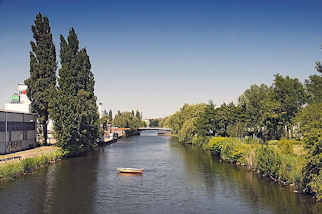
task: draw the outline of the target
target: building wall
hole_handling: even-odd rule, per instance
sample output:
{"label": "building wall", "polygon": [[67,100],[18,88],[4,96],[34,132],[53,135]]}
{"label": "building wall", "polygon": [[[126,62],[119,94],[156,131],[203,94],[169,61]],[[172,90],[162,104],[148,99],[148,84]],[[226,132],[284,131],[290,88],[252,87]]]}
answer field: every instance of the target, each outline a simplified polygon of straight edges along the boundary
{"label": "building wall", "polygon": [[35,115],[31,114],[27,114],[15,112],[0,111],[0,154],[5,154],[19,151],[30,148],[35,147],[37,143],[36,140],[36,119]]}
{"label": "building wall", "polygon": [[32,112],[30,110],[30,104],[25,104],[17,103],[19,104],[13,103],[9,103],[5,104],[5,110],[8,111],[20,112],[24,113],[28,113]]}

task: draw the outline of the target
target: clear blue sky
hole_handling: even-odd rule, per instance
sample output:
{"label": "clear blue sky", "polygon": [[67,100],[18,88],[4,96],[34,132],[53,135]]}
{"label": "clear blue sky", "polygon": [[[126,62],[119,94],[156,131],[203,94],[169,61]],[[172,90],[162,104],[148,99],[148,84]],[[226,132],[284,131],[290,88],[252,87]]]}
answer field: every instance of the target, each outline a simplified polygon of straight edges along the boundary
{"label": "clear blue sky", "polygon": [[87,48],[96,80],[96,95],[107,109],[117,110],[140,109],[146,117],[164,116],[174,112],[185,103],[197,103],[212,100],[217,104],[225,102],[236,101],[239,95],[252,84],[271,84],[275,73],[297,77],[302,81],[314,72],[314,62],[321,59],[322,29],[322,0],[316,0],[283,0],[270,1],[258,0],[254,1],[176,0],[127,0],[85,1],[68,0],[50,1],[30,0],[26,1],[10,0],[0,0],[0,69],[1,73],[0,84],[0,109],[14,91],[17,83],[21,83],[29,74],[29,54],[32,34],[30,29],[36,13],[40,12],[49,18],[57,50],[59,54],[59,34],[67,35],[69,29],[72,25],[78,34],[81,46]]}

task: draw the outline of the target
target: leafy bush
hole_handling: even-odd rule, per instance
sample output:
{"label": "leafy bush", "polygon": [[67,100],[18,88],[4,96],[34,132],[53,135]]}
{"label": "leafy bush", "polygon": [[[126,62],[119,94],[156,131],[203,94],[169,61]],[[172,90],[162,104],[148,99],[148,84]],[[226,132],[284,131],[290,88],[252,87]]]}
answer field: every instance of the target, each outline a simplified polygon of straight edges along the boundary
{"label": "leafy bush", "polygon": [[220,156],[221,153],[223,148],[223,145],[227,138],[223,137],[212,137],[209,141],[204,147],[204,149],[207,149],[213,152],[215,155]]}
{"label": "leafy bush", "polygon": [[297,185],[299,187],[302,179],[302,175],[301,171],[304,166],[304,158],[303,156],[299,156],[292,154],[287,154],[284,153],[280,154],[281,164],[279,172],[279,179],[285,183],[293,183]]}
{"label": "leafy bush", "polygon": [[218,156],[222,159],[227,161],[236,163],[236,162],[244,164],[247,162],[246,154],[247,156],[247,151],[250,150],[251,146],[246,144],[241,140],[237,138],[236,138],[215,137],[214,137],[210,139],[208,145],[204,148],[208,148],[211,151],[217,156]]}
{"label": "leafy bush", "polygon": [[194,136],[192,139],[192,144],[194,145],[198,145],[200,146],[205,145],[209,142],[209,138],[208,137],[198,136]]}
{"label": "leafy bush", "polygon": [[279,171],[281,164],[281,159],[279,154],[271,148],[267,146],[260,146],[256,151],[257,168],[262,174],[271,176],[272,177],[276,179],[279,177]]}
{"label": "leafy bush", "polygon": [[278,140],[276,144],[281,151],[282,153],[287,154],[293,154],[293,146],[296,142],[295,140],[291,140],[283,138],[284,139]]}

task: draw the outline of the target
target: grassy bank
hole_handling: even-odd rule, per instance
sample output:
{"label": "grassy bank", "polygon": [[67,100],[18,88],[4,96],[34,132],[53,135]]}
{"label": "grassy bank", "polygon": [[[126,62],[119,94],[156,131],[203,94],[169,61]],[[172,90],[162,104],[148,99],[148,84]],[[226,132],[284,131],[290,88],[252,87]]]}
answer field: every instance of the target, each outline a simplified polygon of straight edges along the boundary
{"label": "grassy bank", "polygon": [[17,178],[18,177],[31,173],[39,168],[47,166],[56,161],[61,159],[62,157],[62,152],[57,148],[56,148],[51,151],[42,154],[38,156],[25,158],[26,159],[12,161],[7,163],[4,163],[0,164],[0,181],[1,183],[11,181]]}
{"label": "grassy bank", "polygon": [[[264,143],[259,140],[250,138],[247,139],[243,138],[217,137],[210,137],[208,138],[193,138],[192,143],[199,145],[204,149],[212,152],[216,156],[224,161],[234,164],[244,166],[263,175],[271,178],[271,179],[284,185],[294,185],[298,192],[303,192],[303,179],[304,179],[302,171],[308,161],[305,158],[306,151],[304,145],[299,141],[283,139],[278,141],[269,141],[268,143]],[[320,202],[322,198],[322,187],[321,176],[315,180],[313,192],[314,197]]]}

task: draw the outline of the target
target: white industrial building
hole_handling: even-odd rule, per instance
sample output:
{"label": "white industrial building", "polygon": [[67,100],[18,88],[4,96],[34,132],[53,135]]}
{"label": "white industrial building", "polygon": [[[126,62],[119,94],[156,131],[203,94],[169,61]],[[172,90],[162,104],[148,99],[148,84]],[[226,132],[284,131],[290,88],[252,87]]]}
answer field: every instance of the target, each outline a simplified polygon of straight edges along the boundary
{"label": "white industrial building", "polygon": [[[5,104],[3,112],[19,113],[30,114],[31,114],[31,102],[28,97],[27,95],[27,91],[28,89],[27,85],[22,84],[18,84],[17,87],[17,92],[14,93],[11,97],[10,102]],[[48,137],[49,141],[54,138],[53,137],[52,132],[53,134],[53,122],[50,118],[48,124]],[[101,119],[104,114],[104,112],[102,108],[102,103],[98,103],[98,108],[99,116]]]}
{"label": "white industrial building", "polygon": [[31,113],[31,103],[27,96],[27,86],[23,84],[18,84],[17,87],[17,92],[12,95],[11,98],[10,103],[5,104],[4,109],[6,111],[16,112],[27,113]]}

